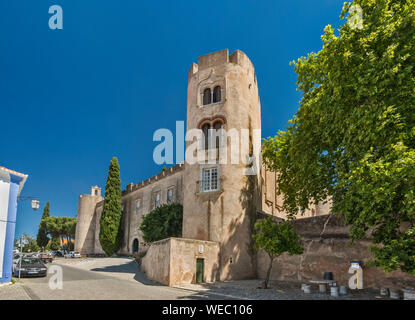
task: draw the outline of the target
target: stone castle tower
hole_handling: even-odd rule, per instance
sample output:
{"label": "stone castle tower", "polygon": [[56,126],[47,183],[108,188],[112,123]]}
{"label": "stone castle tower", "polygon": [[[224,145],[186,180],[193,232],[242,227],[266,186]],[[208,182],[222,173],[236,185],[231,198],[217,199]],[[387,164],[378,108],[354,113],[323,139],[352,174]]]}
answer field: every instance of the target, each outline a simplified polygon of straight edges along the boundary
{"label": "stone castle tower", "polygon": [[101,195],[101,188],[95,186],[91,188],[91,193],[89,194],[79,196],[78,204],[77,219],[76,231],[75,238],[75,251],[83,253],[89,253],[94,251],[95,243],[95,211],[97,204],[103,200],[103,198]]}
{"label": "stone castle tower", "polygon": [[[218,154],[225,152],[226,161],[220,161],[219,157],[200,163],[190,164],[187,160],[184,174],[183,233],[184,238],[212,241],[219,243],[219,280],[249,278],[255,276],[255,263],[251,240],[252,228],[256,212],[261,207],[260,174],[254,176],[244,175],[247,167],[242,158],[242,150],[246,150],[252,156],[260,157],[260,147],[254,148],[255,130],[256,132],[257,147],[260,143],[261,116],[257,80],[253,64],[245,54],[238,50],[230,55],[227,49],[199,57],[198,64],[193,63],[188,73],[187,132],[192,129],[201,129],[208,137],[208,128],[217,129],[222,128],[227,132],[232,129],[239,136],[236,140],[228,135],[218,150]],[[206,149],[206,159],[208,159],[208,149],[217,148],[219,138],[213,138],[211,147],[202,140],[202,148]],[[239,161],[232,163],[231,158],[235,148],[239,149]],[[243,128],[248,137],[243,141],[242,132]]]}

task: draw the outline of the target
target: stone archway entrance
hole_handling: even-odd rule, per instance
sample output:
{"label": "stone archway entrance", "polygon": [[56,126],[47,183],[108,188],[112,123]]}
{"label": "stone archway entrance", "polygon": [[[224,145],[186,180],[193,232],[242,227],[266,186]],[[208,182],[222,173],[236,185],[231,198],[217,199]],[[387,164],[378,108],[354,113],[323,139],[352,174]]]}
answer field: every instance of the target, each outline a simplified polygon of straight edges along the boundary
{"label": "stone archway entrance", "polygon": [[139,250],[139,243],[138,239],[134,239],[132,247],[133,253],[133,254],[138,252]]}

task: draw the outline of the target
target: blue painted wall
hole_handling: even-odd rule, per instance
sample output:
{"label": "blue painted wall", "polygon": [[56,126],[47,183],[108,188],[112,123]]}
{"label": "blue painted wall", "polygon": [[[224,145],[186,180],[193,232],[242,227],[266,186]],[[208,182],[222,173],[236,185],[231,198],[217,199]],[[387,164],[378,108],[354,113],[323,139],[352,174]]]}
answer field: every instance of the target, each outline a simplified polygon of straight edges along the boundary
{"label": "blue painted wall", "polygon": [[10,177],[11,178],[10,185],[9,202],[8,211],[6,232],[4,252],[3,263],[3,275],[0,279],[0,282],[10,282],[12,277],[12,268],[13,252],[15,232],[16,223],[17,207],[17,200],[19,189],[20,182],[24,179],[22,178],[11,174]]}

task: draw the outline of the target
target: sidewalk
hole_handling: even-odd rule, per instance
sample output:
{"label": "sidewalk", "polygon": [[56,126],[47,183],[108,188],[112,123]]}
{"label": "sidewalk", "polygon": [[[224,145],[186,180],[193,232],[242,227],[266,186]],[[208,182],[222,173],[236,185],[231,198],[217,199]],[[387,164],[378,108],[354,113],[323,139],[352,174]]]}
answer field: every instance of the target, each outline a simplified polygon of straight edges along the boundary
{"label": "sidewalk", "polygon": [[218,294],[232,298],[254,300],[389,300],[389,298],[381,297],[377,290],[367,289],[356,291],[348,290],[348,294],[340,297],[331,297],[329,292],[324,294],[318,292],[318,288],[315,286],[312,294],[305,294],[301,289],[301,283],[283,281],[273,282],[270,289],[259,289],[262,280],[240,280],[238,281],[220,282],[204,284],[192,284],[177,286],[175,288],[183,289],[198,292],[207,292],[213,294]]}
{"label": "sidewalk", "polygon": [[4,285],[0,286],[0,300],[31,300],[31,299],[23,287],[20,283],[14,283],[16,284]]}

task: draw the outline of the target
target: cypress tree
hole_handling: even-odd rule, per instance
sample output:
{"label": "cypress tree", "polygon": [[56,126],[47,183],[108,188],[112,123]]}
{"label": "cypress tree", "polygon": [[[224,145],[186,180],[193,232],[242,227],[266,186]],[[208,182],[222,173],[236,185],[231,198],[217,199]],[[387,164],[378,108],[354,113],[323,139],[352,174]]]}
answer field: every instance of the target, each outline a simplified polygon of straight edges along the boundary
{"label": "cypress tree", "polygon": [[100,227],[99,240],[102,248],[106,254],[110,256],[117,252],[120,249],[122,241],[122,219],[121,196],[121,187],[120,170],[117,158],[114,156],[110,163],[107,180],[105,188],[105,195],[103,209],[100,221]]}
{"label": "cypress tree", "polygon": [[50,205],[48,200],[44,208],[42,217],[39,225],[37,237],[36,241],[38,246],[42,248],[46,247],[49,241],[48,234],[45,223],[45,219],[49,217],[50,215]]}

